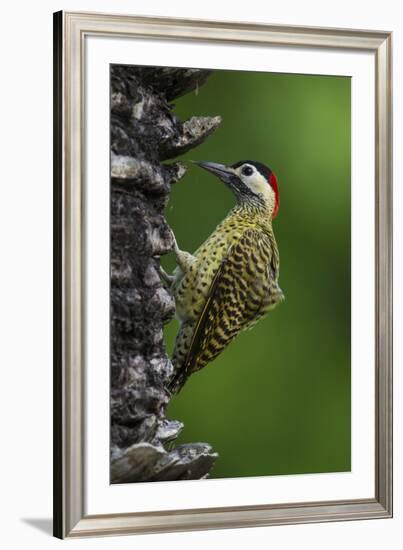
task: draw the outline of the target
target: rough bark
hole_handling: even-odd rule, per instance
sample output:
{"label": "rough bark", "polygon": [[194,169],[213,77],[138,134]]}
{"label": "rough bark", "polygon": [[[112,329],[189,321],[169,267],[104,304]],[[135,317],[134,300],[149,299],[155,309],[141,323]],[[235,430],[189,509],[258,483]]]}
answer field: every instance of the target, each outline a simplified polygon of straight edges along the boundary
{"label": "rough bark", "polygon": [[175,310],[174,300],[164,287],[159,277],[159,258],[172,249],[172,236],[163,214],[172,185],[184,175],[186,167],[178,161],[167,165],[161,162],[176,157],[203,142],[220,123],[220,117],[193,117],[183,123],[174,115],[170,101],[201,86],[210,73],[206,70],[123,66],[111,66],[111,478],[112,482],[154,481],[161,480],[196,479],[207,476],[217,456],[206,442],[174,446],[174,441],[183,426],[182,422],[167,419],[165,413],[170,397],[166,385],[173,372],[172,365],[166,353],[163,337],[163,325],[171,319]]}

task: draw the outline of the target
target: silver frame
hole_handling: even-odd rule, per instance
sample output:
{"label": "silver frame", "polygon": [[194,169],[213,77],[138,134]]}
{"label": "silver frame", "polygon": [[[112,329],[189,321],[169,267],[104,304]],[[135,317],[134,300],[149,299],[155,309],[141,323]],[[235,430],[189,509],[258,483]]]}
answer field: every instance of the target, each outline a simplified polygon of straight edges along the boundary
{"label": "silver frame", "polygon": [[[54,109],[55,255],[54,468],[54,535],[61,538],[273,525],[392,517],[392,115],[391,36],[390,32],[281,26],[104,14],[59,12],[54,15]],[[376,331],[375,335],[376,379],[375,499],[330,501],[281,504],[101,515],[84,515],[84,399],[83,382],[85,341],[83,335],[84,304],[83,291],[85,256],[83,233],[84,222],[83,151],[84,106],[83,99],[84,57],[85,37],[94,35],[159,38],[207,42],[244,43],[368,51],[374,54],[376,81],[375,109],[376,145],[375,151],[376,199],[375,217],[376,221]]]}

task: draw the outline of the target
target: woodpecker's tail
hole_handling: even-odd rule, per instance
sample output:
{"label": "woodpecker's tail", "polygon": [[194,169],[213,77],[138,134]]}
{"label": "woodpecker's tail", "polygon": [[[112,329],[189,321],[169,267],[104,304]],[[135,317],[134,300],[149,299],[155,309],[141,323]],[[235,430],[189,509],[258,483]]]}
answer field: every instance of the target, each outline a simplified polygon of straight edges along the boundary
{"label": "woodpecker's tail", "polygon": [[178,393],[182,388],[191,372],[184,368],[185,361],[188,353],[194,330],[194,322],[183,322],[180,327],[176,337],[175,347],[172,359],[172,361],[175,371],[173,376],[169,382],[168,388],[171,393]]}
{"label": "woodpecker's tail", "polygon": [[179,393],[182,388],[187,380],[188,376],[186,373],[182,372],[176,372],[169,382],[168,387],[169,390],[171,394],[174,394]]}

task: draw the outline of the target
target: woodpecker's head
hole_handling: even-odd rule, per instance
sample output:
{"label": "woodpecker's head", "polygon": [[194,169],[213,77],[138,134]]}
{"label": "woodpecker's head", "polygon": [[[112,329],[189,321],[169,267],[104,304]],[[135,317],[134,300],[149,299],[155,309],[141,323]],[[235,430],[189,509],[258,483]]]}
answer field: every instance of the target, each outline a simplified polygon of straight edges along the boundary
{"label": "woodpecker's head", "polygon": [[262,205],[267,209],[272,218],[275,218],[278,212],[280,200],[277,180],[275,175],[270,168],[259,162],[248,160],[243,160],[229,166],[211,162],[199,161],[194,163],[213,173],[221,179],[227,186],[231,188],[239,203],[253,203]]}

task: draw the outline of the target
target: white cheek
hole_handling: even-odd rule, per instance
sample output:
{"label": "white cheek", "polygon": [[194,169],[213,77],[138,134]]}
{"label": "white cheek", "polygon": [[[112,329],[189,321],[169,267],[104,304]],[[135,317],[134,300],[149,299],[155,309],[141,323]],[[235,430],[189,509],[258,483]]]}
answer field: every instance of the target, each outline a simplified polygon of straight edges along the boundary
{"label": "white cheek", "polygon": [[251,186],[254,191],[263,195],[266,200],[274,201],[275,199],[275,195],[271,187],[263,176],[259,175],[260,176],[256,177],[254,181],[252,186]]}
{"label": "white cheek", "polygon": [[271,204],[274,207],[275,202],[276,198],[275,199],[275,194],[270,185],[266,183],[266,186],[262,192],[267,202]]}

